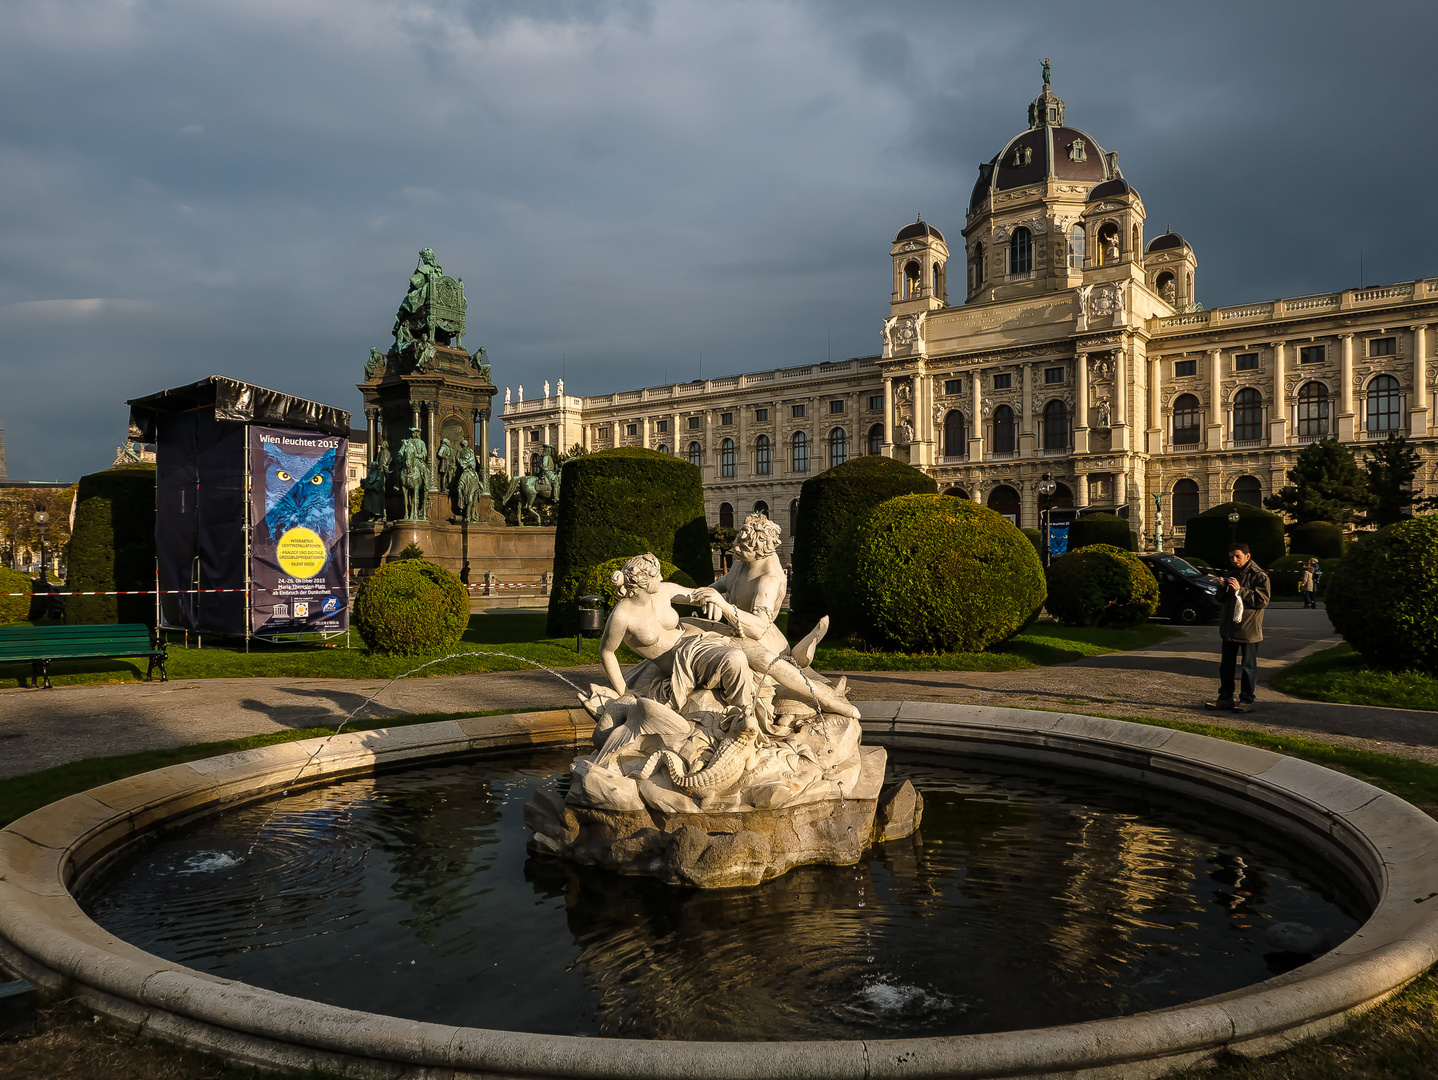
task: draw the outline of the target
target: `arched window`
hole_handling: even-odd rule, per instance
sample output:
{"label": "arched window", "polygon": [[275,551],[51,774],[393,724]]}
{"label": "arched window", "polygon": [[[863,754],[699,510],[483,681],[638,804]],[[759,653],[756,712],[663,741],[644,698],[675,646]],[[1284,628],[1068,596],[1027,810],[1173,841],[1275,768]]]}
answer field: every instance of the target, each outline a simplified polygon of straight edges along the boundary
{"label": "arched window", "polygon": [[1016,448],[1015,421],[1013,409],[1007,405],[1000,405],[993,414],[993,441],[992,452],[997,453],[1013,453]]}
{"label": "arched window", "polygon": [[1012,233],[1009,244],[1009,274],[1022,274],[1031,272],[1033,268],[1033,252],[1031,232],[1027,227],[1019,226]]}
{"label": "arched window", "polygon": [[1007,517],[1017,525],[1020,509],[1020,500],[1018,492],[1012,487],[1005,485],[998,485],[989,495],[987,501],[988,507],[998,513]]}
{"label": "arched window", "polygon": [[922,280],[920,264],[912,259],[904,266],[904,299],[913,299],[919,297],[922,291]]}
{"label": "arched window", "polygon": [[664,443],[660,443],[657,448],[658,452],[662,454],[670,454],[670,447]]}
{"label": "arched window", "polygon": [[944,495],[959,498],[968,499],[969,496],[966,490],[956,487],[950,487],[943,492]]}
{"label": "arched window", "polygon": [[732,478],[737,476],[737,458],[734,441],[730,438],[724,438],[721,444],[721,476],[725,478]]}
{"label": "arched window", "polygon": [[772,450],[770,438],[766,435],[760,434],[755,441],[755,469],[756,475],[770,475],[772,471]]}
{"label": "arched window", "polygon": [[1233,438],[1237,441],[1261,440],[1262,436],[1263,419],[1262,396],[1258,390],[1250,387],[1242,389],[1235,395],[1233,410]]}
{"label": "arched window", "polygon": [[769,507],[767,503],[761,500],[754,504],[753,512],[768,517],[770,516]]}
{"label": "arched window", "polygon": [[1176,302],[1177,297],[1175,277],[1171,271],[1164,271],[1155,278],[1155,290],[1160,297],[1171,303]]}
{"label": "arched window", "polygon": [[867,438],[867,453],[871,456],[881,455],[884,438],[884,425],[875,423],[869,430]]}
{"label": "arched window", "polygon": [[1065,483],[1056,483],[1054,492],[1046,501],[1046,505],[1050,508],[1071,508],[1075,504],[1072,491]]}
{"label": "arched window", "polygon": [[795,499],[791,501],[789,509],[789,535],[792,537],[797,535],[797,526],[799,507],[799,500]]}
{"label": "arched window", "polygon": [[1177,445],[1195,445],[1200,442],[1201,426],[1199,398],[1191,394],[1182,394],[1174,401],[1172,409],[1172,444]]}
{"label": "arched window", "polygon": [[1086,237],[1083,225],[1076,223],[1068,231],[1068,266],[1073,269],[1083,269],[1086,251]]}
{"label": "arched window", "polygon": [[1391,375],[1381,374],[1369,381],[1365,427],[1366,431],[1395,431],[1401,429],[1400,406],[1401,397],[1398,380]]}
{"label": "arched window", "polygon": [[945,295],[946,290],[945,275],[945,264],[935,261],[932,266],[932,295],[941,298]]}
{"label": "arched window", "polygon": [[734,510],[732,505],[726,502],[721,504],[719,508],[719,525],[724,528],[734,528]]}
{"label": "arched window", "polygon": [[1098,265],[1103,266],[1111,265],[1119,261],[1120,255],[1120,234],[1118,226],[1112,222],[1108,222],[1100,228],[1097,239],[1098,243],[1097,259]]}
{"label": "arched window", "polygon": [[1257,506],[1262,506],[1262,484],[1256,477],[1249,475],[1239,477],[1235,482],[1232,491],[1232,501]]}
{"label": "arched window", "polygon": [[979,242],[974,245],[969,262],[969,291],[973,292],[980,288],[984,280],[984,263],[985,249],[983,243]]}
{"label": "arched window", "polygon": [[1052,399],[1043,408],[1043,433],[1045,450],[1063,450],[1069,447],[1069,428],[1067,408],[1062,400]]}
{"label": "arched window", "polygon": [[698,466],[702,466],[703,462],[703,450],[702,445],[696,441],[689,444],[687,455],[689,463]]}
{"label": "arched window", "polygon": [[967,436],[963,414],[956,409],[948,412],[944,418],[943,429],[943,456],[952,457],[963,457],[967,452]]}
{"label": "arched window", "polygon": [[1131,246],[1130,250],[1133,252],[1141,252],[1141,235],[1139,226],[1136,222],[1132,227],[1131,238]]}
{"label": "arched window", "polygon": [[1199,512],[1199,489],[1197,483],[1190,479],[1181,479],[1174,486],[1172,496],[1172,523],[1175,528],[1185,527],[1187,520]]}
{"label": "arched window", "polygon": [[809,467],[809,446],[807,434],[803,432],[797,432],[792,436],[791,449],[791,461],[792,471],[798,473],[807,472]]}
{"label": "arched window", "polygon": [[831,430],[828,437],[829,467],[831,468],[846,462],[848,457],[848,437],[845,428],[837,427]]}
{"label": "arched window", "polygon": [[1329,399],[1328,388],[1323,383],[1312,381],[1302,385],[1297,395],[1297,435],[1320,437],[1328,434],[1329,424]]}

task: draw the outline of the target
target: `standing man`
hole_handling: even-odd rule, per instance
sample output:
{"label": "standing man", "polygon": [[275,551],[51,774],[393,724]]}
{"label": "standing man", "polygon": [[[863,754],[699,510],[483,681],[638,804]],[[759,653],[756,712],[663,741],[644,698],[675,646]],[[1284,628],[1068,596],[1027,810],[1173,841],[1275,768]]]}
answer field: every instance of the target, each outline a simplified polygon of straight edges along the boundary
{"label": "standing man", "polygon": [[1315,574],[1317,565],[1317,559],[1311,559],[1302,563],[1300,585],[1304,609],[1316,608],[1316,603],[1314,597],[1316,586]]}
{"label": "standing man", "polygon": [[[1263,612],[1270,600],[1271,588],[1268,575],[1252,561],[1247,543],[1236,541],[1228,546],[1230,569],[1224,577],[1225,597],[1220,620],[1221,653],[1219,694],[1215,701],[1205,703],[1208,709],[1246,713],[1252,711],[1256,688],[1258,643],[1262,640]],[[1242,656],[1241,690],[1238,700],[1234,699],[1235,663]],[[1240,602],[1242,606],[1241,615],[1234,619]]]}

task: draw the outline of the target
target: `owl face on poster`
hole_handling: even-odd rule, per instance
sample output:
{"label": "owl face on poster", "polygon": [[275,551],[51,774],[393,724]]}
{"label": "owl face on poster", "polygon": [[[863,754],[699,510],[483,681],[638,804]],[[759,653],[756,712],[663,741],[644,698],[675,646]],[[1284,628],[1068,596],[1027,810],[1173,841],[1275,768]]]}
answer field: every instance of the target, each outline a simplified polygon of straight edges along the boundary
{"label": "owl face on poster", "polygon": [[312,530],[328,543],[334,539],[337,527],[332,478],[337,450],[331,448],[318,458],[307,455],[287,453],[265,442],[266,487],[265,522],[272,537],[278,538],[292,528],[303,527]]}

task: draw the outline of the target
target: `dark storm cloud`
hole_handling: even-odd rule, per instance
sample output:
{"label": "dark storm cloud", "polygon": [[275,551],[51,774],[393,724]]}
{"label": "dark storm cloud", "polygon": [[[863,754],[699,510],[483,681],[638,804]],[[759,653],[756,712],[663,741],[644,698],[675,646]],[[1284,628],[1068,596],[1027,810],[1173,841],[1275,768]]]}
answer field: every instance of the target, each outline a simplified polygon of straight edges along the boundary
{"label": "dark storm cloud", "polygon": [[488,347],[500,384],[536,386],[566,369],[567,389],[584,394],[698,375],[759,368],[873,352],[888,298],[888,241],[917,210],[957,238],[977,166],[1021,128],[1047,55],[1071,122],[1120,155],[1126,177],[1145,195],[1150,236],[1172,223],[1198,249],[1200,298],[1211,306],[1356,285],[1360,247],[1370,283],[1436,274],[1426,178],[1435,170],[1426,55],[1437,21],[1430,5],[1101,4],[642,3],[275,0],[207,3],[15,1],[0,40],[0,411],[14,477],[70,477],[106,464],[125,426],[124,399],[218,371],[357,410],[356,380],[370,345],[383,346],[417,248],[431,244],[472,295],[469,345]]}

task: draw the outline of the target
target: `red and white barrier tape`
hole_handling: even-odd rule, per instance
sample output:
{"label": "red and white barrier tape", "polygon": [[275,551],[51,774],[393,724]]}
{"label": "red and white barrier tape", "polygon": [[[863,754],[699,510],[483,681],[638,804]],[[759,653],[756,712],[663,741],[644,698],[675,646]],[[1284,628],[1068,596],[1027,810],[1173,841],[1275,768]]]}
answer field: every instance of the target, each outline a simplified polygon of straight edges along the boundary
{"label": "red and white barrier tape", "polygon": [[[90,596],[105,595],[109,596],[128,595],[156,595],[156,590],[119,590],[117,591],[63,591],[32,593],[7,593],[0,596],[20,597],[29,596]],[[160,595],[179,595],[203,593],[240,593],[269,591],[256,586],[250,590],[242,589],[203,589],[181,590],[160,590]]]}

